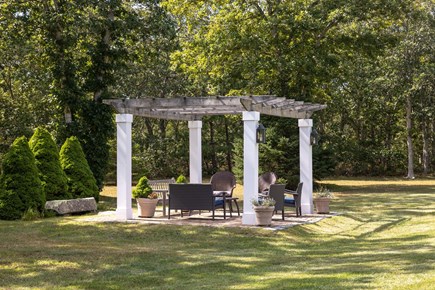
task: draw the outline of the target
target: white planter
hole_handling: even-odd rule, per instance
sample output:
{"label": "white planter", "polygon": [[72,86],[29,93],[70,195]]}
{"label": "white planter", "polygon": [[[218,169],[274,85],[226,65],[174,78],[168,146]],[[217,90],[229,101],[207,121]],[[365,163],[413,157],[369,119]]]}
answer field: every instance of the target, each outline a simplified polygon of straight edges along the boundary
{"label": "white planter", "polygon": [[158,199],[138,198],[135,200],[137,201],[138,211],[138,216],[141,217],[153,217],[155,213],[156,206],[158,202]]}
{"label": "white planter", "polygon": [[271,225],[273,215],[275,208],[274,206],[269,207],[261,206],[253,206],[254,211],[256,215],[256,224],[260,226],[267,226]]}
{"label": "white planter", "polygon": [[313,199],[315,207],[316,207],[316,212],[322,214],[326,214],[330,212],[329,209],[330,198],[317,198]]}

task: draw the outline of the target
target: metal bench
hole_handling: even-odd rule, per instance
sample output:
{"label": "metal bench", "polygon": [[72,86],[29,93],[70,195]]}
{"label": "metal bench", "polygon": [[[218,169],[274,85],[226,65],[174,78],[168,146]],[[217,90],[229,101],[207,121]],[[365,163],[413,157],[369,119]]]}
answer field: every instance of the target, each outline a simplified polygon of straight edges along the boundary
{"label": "metal bench", "polygon": [[159,195],[159,200],[160,202],[161,200],[163,209],[162,208],[163,214],[163,216],[167,216],[166,215],[167,195],[169,191],[169,184],[171,184],[175,183],[175,178],[170,178],[172,179],[153,180],[149,180],[148,183],[151,187],[153,191]]}

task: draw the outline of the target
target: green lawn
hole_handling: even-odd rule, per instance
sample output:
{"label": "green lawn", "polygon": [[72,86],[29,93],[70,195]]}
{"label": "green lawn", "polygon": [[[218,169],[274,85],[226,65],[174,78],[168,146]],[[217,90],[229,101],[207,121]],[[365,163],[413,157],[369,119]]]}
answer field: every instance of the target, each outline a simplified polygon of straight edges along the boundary
{"label": "green lawn", "polygon": [[[0,221],[0,288],[13,289],[19,288],[140,289],[435,289],[435,179],[407,181],[389,179],[353,180],[327,180],[327,186],[332,188],[338,198],[331,205],[332,210],[344,213],[316,224],[300,226],[281,231],[270,231],[262,229],[219,228],[117,223],[98,224],[77,222],[76,217],[52,218],[30,222],[10,222]],[[101,207],[111,208],[111,196],[108,192]]]}

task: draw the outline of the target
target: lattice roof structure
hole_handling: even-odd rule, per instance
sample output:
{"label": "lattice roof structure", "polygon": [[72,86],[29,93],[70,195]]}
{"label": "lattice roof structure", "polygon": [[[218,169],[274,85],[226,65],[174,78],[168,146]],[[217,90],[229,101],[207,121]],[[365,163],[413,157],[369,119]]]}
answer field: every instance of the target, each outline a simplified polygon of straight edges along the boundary
{"label": "lattice roof structure", "polygon": [[129,114],[153,118],[173,120],[186,120],[190,121],[197,120],[201,120],[203,116],[218,115],[229,115],[240,114],[244,111],[256,111],[262,114],[270,115],[289,118],[304,119],[310,118],[314,112],[326,108],[326,105],[309,103],[270,95],[259,95],[257,96],[230,96],[196,97],[164,98],[121,99],[107,99],[103,101],[105,104],[112,105],[119,114]]}

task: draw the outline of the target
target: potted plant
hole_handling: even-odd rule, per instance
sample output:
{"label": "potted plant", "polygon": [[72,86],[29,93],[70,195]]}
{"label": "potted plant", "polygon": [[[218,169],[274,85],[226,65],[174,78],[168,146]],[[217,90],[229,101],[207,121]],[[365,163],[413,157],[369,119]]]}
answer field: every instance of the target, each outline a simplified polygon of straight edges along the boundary
{"label": "potted plant", "polygon": [[151,187],[148,183],[148,180],[146,176],[140,177],[140,179],[135,189],[132,193],[134,199],[136,199],[138,207],[138,217],[153,217],[155,212],[156,207],[158,200],[158,196],[155,192],[154,194]]}
{"label": "potted plant", "polygon": [[179,175],[177,179],[176,178],[176,183],[179,184],[184,184],[188,183],[188,182],[187,178],[183,175]]}
{"label": "potted plant", "polygon": [[324,214],[329,213],[329,205],[330,201],[333,197],[333,193],[328,189],[325,187],[321,186],[317,191],[318,192],[315,192],[313,201],[316,208],[317,213],[319,213]]}
{"label": "potted plant", "polygon": [[275,203],[276,203],[274,199],[269,197],[262,197],[264,198],[257,199],[253,199],[252,202],[253,208],[256,215],[256,224],[262,226],[267,226],[271,224],[273,215],[275,208]]}

